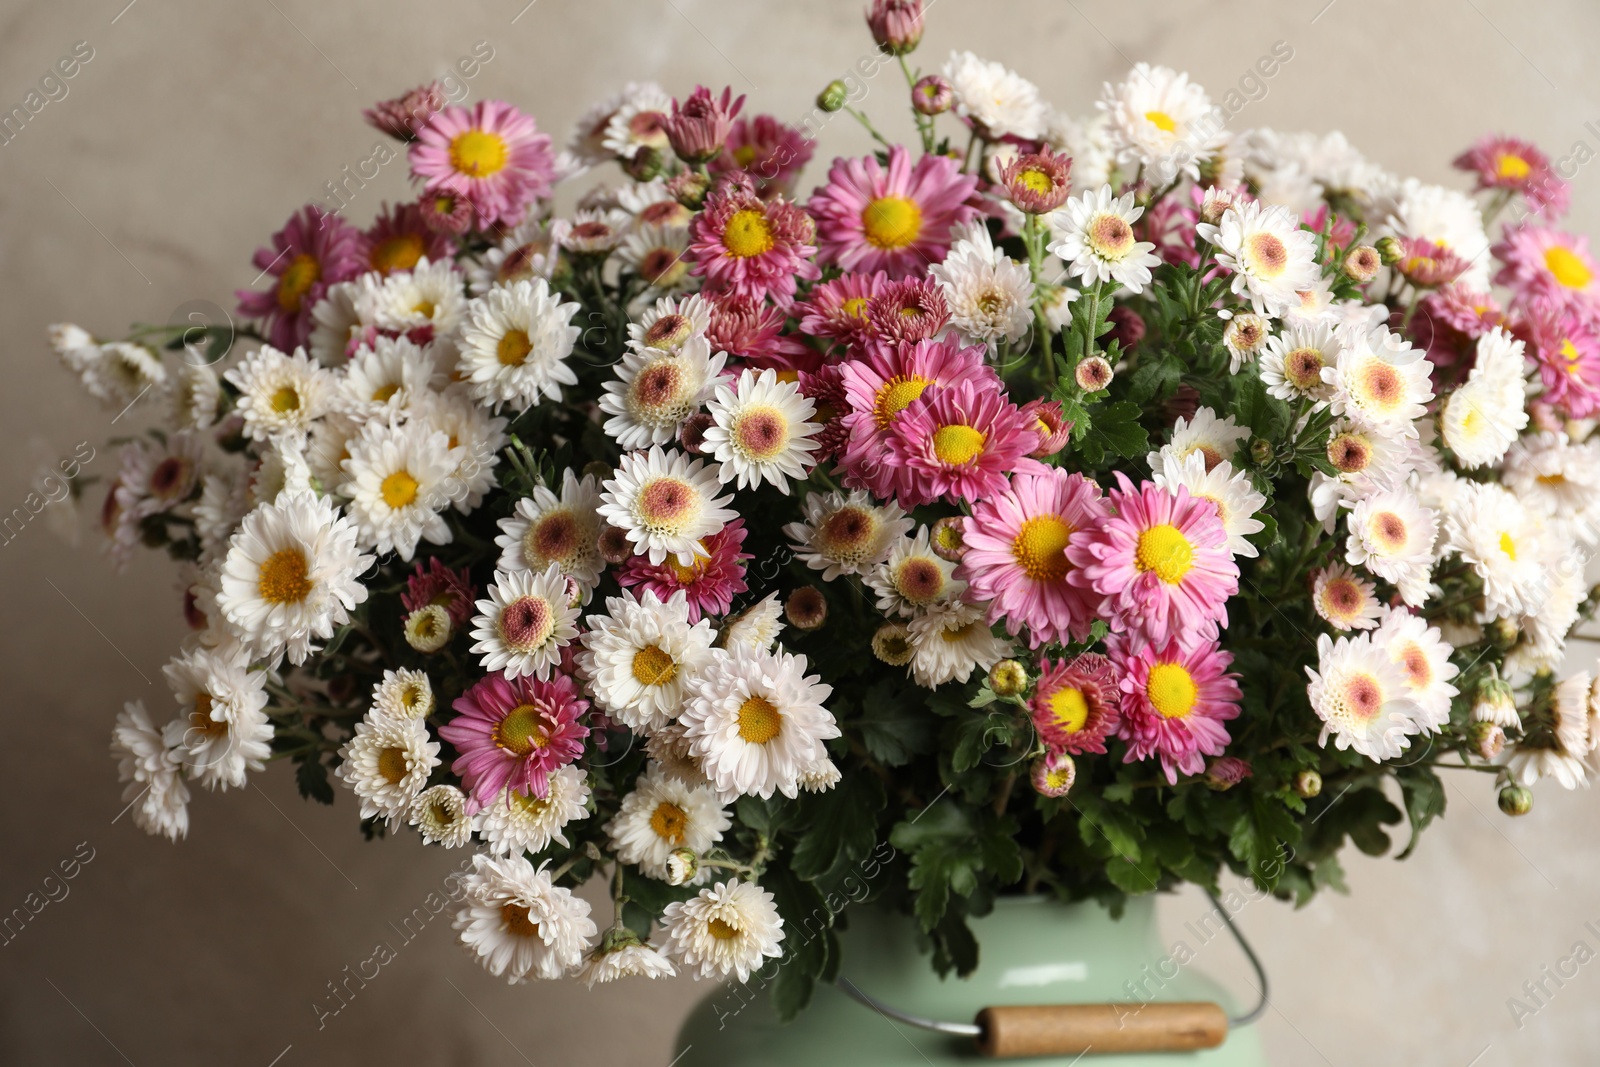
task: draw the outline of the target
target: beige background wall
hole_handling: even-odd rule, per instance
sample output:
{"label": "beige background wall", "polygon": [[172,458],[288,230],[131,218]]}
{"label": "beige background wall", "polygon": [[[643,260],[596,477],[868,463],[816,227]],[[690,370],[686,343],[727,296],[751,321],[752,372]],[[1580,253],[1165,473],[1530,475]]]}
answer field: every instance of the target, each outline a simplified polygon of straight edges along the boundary
{"label": "beige background wall", "polygon": [[[286,767],[274,766],[246,791],[196,797],[191,838],[179,847],[145,837],[123,819],[106,743],[114,713],[131,696],[166,704],[159,668],[180,637],[171,573],[148,556],[127,576],[110,572],[85,514],[76,547],[71,514],[57,505],[0,550],[1,713],[0,912],[20,904],[63,859],[93,853],[69,888],[0,952],[0,1063],[279,1063],[666,1064],[669,1038],[697,992],[692,982],[586,991],[572,984],[506,988],[461,955],[441,917],[319,1032],[312,1001],[360,960],[441,882],[454,860],[408,840],[363,844],[346,796],[331,810],[299,801]],[[114,335],[129,321],[160,321],[189,299],[224,303],[254,276],[248,256],[293,210],[372,152],[358,107],[445,70],[482,39],[495,51],[471,91],[513,100],[561,134],[584,104],[630,78],[653,77],[674,91],[728,82],[780,117],[804,114],[815,91],[865,53],[860,0],[760,3],[749,0],[536,0],[388,0],[94,0],[3,0],[0,4],[0,110],[8,110],[77,41],[89,41],[95,57],[0,155],[2,512],[23,500],[34,470],[89,442],[101,448],[88,473],[105,476],[116,462],[101,442],[146,414],[134,410],[115,428],[51,360],[42,329],[65,317]],[[1600,12],[1594,3],[1482,0],[1206,2],[936,0],[922,60],[934,66],[954,44],[1003,60],[1037,81],[1055,103],[1084,113],[1101,83],[1140,59],[1186,68],[1219,98],[1276,39],[1288,40],[1295,57],[1235,123],[1344,129],[1376,159],[1399,171],[1445,180],[1451,155],[1484,130],[1515,130],[1562,157],[1581,139],[1600,149],[1600,86],[1592,69]],[[1540,789],[1535,815],[1513,823],[1498,814],[1486,780],[1452,782],[1449,816],[1406,864],[1351,858],[1352,897],[1327,896],[1300,913],[1268,901],[1242,917],[1270,968],[1276,995],[1262,1029],[1277,1064],[1403,1063],[1442,1066],[1591,1063],[1600,1020],[1600,965],[1584,968],[1520,1032],[1505,1001],[1584,941],[1600,946],[1582,924],[1600,920],[1597,796]],[[1587,167],[1576,176],[1574,227],[1600,228],[1600,176]],[[403,164],[388,166],[350,213],[363,222],[383,199],[405,195]],[[842,120],[824,132],[819,157],[864,150],[866,140]],[[1221,942],[1203,950],[1202,965],[1238,982],[1243,971]],[[898,117],[901,89],[886,73],[867,106]],[[1201,906],[1187,895],[1164,906],[1173,935]]]}

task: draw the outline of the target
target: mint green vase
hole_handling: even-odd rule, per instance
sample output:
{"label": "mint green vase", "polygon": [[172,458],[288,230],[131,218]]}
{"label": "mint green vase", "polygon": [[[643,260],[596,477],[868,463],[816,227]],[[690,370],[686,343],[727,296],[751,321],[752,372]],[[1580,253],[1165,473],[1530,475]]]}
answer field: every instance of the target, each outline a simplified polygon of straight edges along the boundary
{"label": "mint green vase", "polygon": [[[880,1002],[917,1016],[970,1024],[983,1006],[1159,1001],[1215,1001],[1232,1015],[1239,1009],[1234,997],[1184,963],[1191,949],[1161,944],[1151,896],[1132,899],[1120,921],[1096,903],[1067,905],[1040,898],[1002,898],[990,915],[971,924],[980,946],[980,965],[972,977],[940,979],[917,947],[912,921],[902,916],[860,907],[849,912],[850,928],[842,933],[842,975]],[[811,1007],[789,1025],[780,1024],[758,979],[747,986],[719,986],[690,1014],[678,1036],[675,1067],[938,1067],[979,1062],[971,1040],[938,1034],[891,1021],[830,986],[817,988]],[[1234,1028],[1224,1046],[1200,1052],[1033,1058],[1018,1062],[1041,1067],[1088,1067],[1099,1059],[1112,1067],[1262,1067],[1266,1063],[1253,1027]]]}

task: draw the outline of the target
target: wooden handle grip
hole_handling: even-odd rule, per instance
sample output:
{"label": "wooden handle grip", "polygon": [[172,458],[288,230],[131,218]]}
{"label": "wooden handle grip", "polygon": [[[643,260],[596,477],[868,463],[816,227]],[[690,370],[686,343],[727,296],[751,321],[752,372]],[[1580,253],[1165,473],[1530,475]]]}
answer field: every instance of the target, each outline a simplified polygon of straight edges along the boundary
{"label": "wooden handle grip", "polygon": [[1227,1036],[1228,1020],[1220,1005],[1207,1002],[1153,1002],[1149,1003],[1018,1006],[987,1007],[980,1012],[976,1021],[983,1031],[976,1044],[981,1055],[996,1058],[1097,1053],[1186,1051],[1220,1046]]}

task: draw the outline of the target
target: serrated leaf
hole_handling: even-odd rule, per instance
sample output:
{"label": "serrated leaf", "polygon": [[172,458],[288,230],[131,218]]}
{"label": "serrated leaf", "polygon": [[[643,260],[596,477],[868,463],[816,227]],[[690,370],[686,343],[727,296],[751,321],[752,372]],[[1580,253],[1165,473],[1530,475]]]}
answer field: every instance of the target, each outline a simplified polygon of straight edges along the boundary
{"label": "serrated leaf", "polygon": [[813,886],[780,867],[773,867],[763,879],[763,887],[772,893],[775,905],[784,922],[783,956],[772,981],[771,996],[774,1007],[781,1020],[786,1022],[792,1019],[809,1004],[817,981],[828,968],[829,932],[834,916],[821,893]]}
{"label": "serrated leaf", "polygon": [[935,738],[934,723],[925,707],[919,702],[892,699],[876,691],[886,687],[878,686],[868,693],[863,703],[862,714],[853,724],[869,753],[880,762],[891,767],[904,765],[914,756],[933,751]]}
{"label": "serrated leaf", "polygon": [[329,782],[327,769],[314,754],[307,758],[296,760],[295,774],[297,787],[302,797],[328,805],[334,804],[334,792]]}
{"label": "serrated leaf", "polygon": [[1446,795],[1443,783],[1435,771],[1426,767],[1413,767],[1397,774],[1412,831],[1412,836],[1404,851],[1398,855],[1397,859],[1405,859],[1413,852],[1419,842],[1421,833],[1432,820],[1444,812],[1446,805]]}
{"label": "serrated leaf", "polygon": [[888,803],[882,781],[870,772],[845,776],[833,789],[819,794],[808,794],[802,808],[808,827],[800,836],[791,855],[791,869],[800,879],[813,880],[823,876],[840,865],[854,864],[870,853],[878,840],[878,815]]}

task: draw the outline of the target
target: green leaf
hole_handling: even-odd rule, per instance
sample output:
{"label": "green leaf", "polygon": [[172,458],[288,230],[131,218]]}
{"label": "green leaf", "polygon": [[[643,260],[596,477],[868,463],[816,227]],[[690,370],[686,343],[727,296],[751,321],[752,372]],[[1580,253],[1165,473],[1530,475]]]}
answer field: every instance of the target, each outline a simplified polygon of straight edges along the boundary
{"label": "green leaf", "polygon": [[1101,405],[1095,411],[1089,432],[1080,446],[1080,451],[1085,453],[1085,460],[1099,466],[1099,460],[1087,460],[1091,449],[1098,449],[1100,457],[1109,452],[1125,459],[1142,459],[1149,449],[1149,434],[1138,422],[1143,411],[1138,404],[1123,400]]}
{"label": "green leaf", "polygon": [[1444,812],[1446,805],[1446,795],[1443,782],[1432,768],[1417,766],[1397,772],[1396,777],[1400,785],[1412,831],[1412,836],[1404,851],[1398,855],[1397,859],[1405,859],[1413,852],[1419,842],[1422,831],[1432,820]]}
{"label": "green leaf", "polygon": [[[928,712],[919,700],[889,697],[890,687],[881,683],[867,693],[860,718],[853,723],[869,753],[886,766],[895,767],[910,762],[913,756],[932,752],[935,742],[933,723]],[[906,687],[895,685],[902,690]]]}
{"label": "green leaf", "polygon": [[1183,366],[1181,360],[1171,353],[1161,352],[1152,358],[1149,354],[1129,378],[1127,396],[1130,401],[1143,405],[1153,400],[1163,399],[1176,390],[1181,380]]}
{"label": "green leaf", "polygon": [[770,838],[793,821],[797,808],[796,802],[778,795],[765,799],[750,795],[741,796],[736,805],[736,811],[740,824],[766,837]]}
{"label": "green leaf", "polygon": [[771,893],[784,924],[783,956],[776,964],[776,974],[772,981],[771,997],[774,1007],[782,1021],[789,1022],[809,1004],[818,978],[827,970],[831,939],[829,933],[834,917],[821,893],[813,886],[779,867],[773,867],[764,877],[762,886]]}
{"label": "green leaf", "polygon": [[809,825],[794,847],[790,867],[800,879],[815,880],[839,866],[857,863],[870,852],[878,841],[878,816],[888,803],[883,784],[876,775],[864,772],[846,776],[832,789],[819,794],[810,794],[802,809],[809,817]]}
{"label": "green leaf", "polygon": [[913,909],[925,932],[933,932],[945,917],[952,893],[969,898],[980,886],[980,876],[987,873],[1004,886],[1019,880],[1022,873],[1021,853],[1014,839],[1018,824],[1008,816],[995,816],[986,809],[981,809],[980,822],[975,825],[972,812],[951,800],[942,800],[927,808],[916,820],[899,823],[890,835],[891,845],[912,857],[908,885],[916,892]]}
{"label": "green leaf", "polygon": [[295,761],[296,784],[302,797],[328,805],[334,804],[334,792],[329,782],[327,770],[315,753]]}

